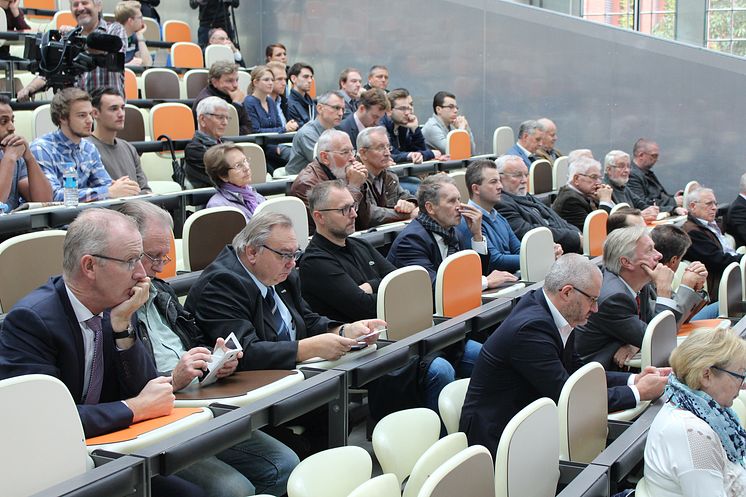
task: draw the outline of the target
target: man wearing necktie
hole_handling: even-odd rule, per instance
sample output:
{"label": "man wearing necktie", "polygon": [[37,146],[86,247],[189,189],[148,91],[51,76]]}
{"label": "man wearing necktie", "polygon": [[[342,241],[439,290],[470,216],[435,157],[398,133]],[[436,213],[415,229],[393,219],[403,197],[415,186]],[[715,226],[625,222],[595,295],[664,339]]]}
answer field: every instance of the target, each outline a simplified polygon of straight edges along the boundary
{"label": "man wearing necktie", "polygon": [[[297,363],[316,357],[327,359],[338,359],[358,343],[358,338],[384,326],[385,322],[374,319],[345,324],[331,320],[314,312],[301,296],[300,281],[295,266],[300,252],[290,218],[280,213],[263,213],[252,218],[247,225],[204,271],[189,293],[185,306],[186,310],[194,314],[198,327],[213,341],[220,337],[227,337],[232,331],[243,347],[244,354],[238,365],[238,370],[293,369]],[[372,344],[376,337],[370,337],[365,341]]]}
{"label": "man wearing necktie", "polygon": [[633,226],[614,230],[608,236],[604,244],[603,257],[603,283],[598,301],[598,311],[589,318],[587,323],[579,327],[575,342],[576,350],[584,362],[598,361],[609,371],[623,366],[625,361],[635,354],[640,348],[647,325],[655,315],[665,310],[671,310],[678,323],[682,315],[688,315],[694,307],[702,301],[703,296],[692,288],[682,284],[675,293],[671,285],[674,274],[671,269],[660,263],[662,255],[655,249],[654,244],[645,227]]}
{"label": "man wearing necktie", "polygon": [[[107,209],[92,208],[84,211],[70,225],[64,242],[63,275],[54,277],[19,301],[6,316],[0,336],[0,379],[29,374],[46,374],[60,379],[67,387],[76,403],[86,437],[93,437],[125,428],[133,423],[169,414],[173,407],[171,377],[158,377],[141,341],[136,338],[133,329],[133,313],[148,300],[150,282],[141,263],[143,255],[142,239],[134,222],[124,215]],[[200,488],[174,476],[167,477],[157,476],[152,481],[153,495],[204,495]]]}

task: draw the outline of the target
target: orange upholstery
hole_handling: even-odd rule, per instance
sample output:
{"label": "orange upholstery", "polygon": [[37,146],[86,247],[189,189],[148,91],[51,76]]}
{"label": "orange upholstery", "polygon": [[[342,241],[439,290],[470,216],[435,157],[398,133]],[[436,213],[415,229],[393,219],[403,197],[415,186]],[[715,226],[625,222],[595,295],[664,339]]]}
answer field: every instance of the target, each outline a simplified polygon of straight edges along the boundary
{"label": "orange upholstery", "polygon": [[179,103],[165,103],[153,106],[150,113],[151,119],[151,130],[152,138],[155,139],[162,134],[168,134],[172,140],[178,140],[182,139],[191,140],[194,134],[195,128],[192,110],[186,105]]}
{"label": "orange upholstery", "polygon": [[202,49],[196,44],[189,42],[178,42],[171,46],[171,63],[173,67],[188,68],[204,68],[204,61]]}
{"label": "orange upholstery", "polygon": [[[64,25],[76,27],[77,23],[71,11],[66,10],[60,10],[55,14],[54,18],[54,25],[56,29],[60,29],[59,28]],[[53,10],[55,9],[53,6]]]}
{"label": "orange upholstery", "polygon": [[603,253],[603,245],[607,235],[606,224],[608,217],[607,211],[597,210],[589,214],[585,221],[584,230],[584,252],[591,257],[601,256]]}
{"label": "orange upholstery", "polygon": [[310,94],[311,98],[316,99],[316,81],[314,77],[311,81],[311,87],[309,91],[309,96]]}
{"label": "orange upholstery", "polygon": [[191,28],[187,22],[170,20],[163,23],[163,40],[169,42],[191,42],[192,40]]}
{"label": "orange upholstery", "polygon": [[[23,7],[24,11],[27,9],[39,9],[55,11],[57,10],[57,0],[23,0]],[[32,20],[49,20],[52,18],[50,16],[46,16],[35,14],[27,13],[26,17]],[[77,23],[73,22],[74,27]]]}
{"label": "orange upholstery", "polygon": [[453,317],[478,307],[482,304],[481,297],[481,261],[479,255],[471,250],[465,250],[448,257],[441,265],[438,271],[438,276],[436,280],[436,296],[439,313],[447,317]]}
{"label": "orange upholstery", "polygon": [[203,408],[174,408],[171,414],[135,423],[124,429],[103,435],[86,439],[86,445],[92,446],[97,445],[115,443],[133,439],[145,433],[162,427],[193,414],[202,412]]}
{"label": "orange upholstery", "polygon": [[135,73],[129,68],[125,68],[125,97],[127,100],[134,99],[138,99],[138,94],[137,81]]}
{"label": "orange upholstery", "polygon": [[462,160],[471,157],[471,144],[470,137],[467,131],[463,130],[453,130],[448,133],[448,148],[447,153],[450,157],[451,160]]}

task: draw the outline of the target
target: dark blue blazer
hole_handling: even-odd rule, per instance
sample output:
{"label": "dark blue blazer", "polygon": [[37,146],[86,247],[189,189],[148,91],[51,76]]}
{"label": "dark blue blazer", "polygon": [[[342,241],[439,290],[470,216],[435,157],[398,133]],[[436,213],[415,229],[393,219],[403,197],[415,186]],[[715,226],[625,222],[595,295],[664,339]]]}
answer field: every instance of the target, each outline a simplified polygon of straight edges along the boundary
{"label": "dark blue blazer", "polygon": [[356,142],[359,131],[353,113],[348,116],[342,120],[338,126],[335,128],[349,134],[351,142],[354,149],[358,149],[357,148]]}
{"label": "dark blue blazer", "polygon": [[104,379],[100,403],[93,405],[82,404],[85,360],[82,334],[70,302],[61,276],[56,276],[18,302],[10,311],[4,321],[0,335],[0,379],[29,374],[46,374],[60,379],[67,387],[76,403],[86,437],[96,436],[128,427],[132,422],[133,412],[121,400],[137,396],[148,381],[156,376],[156,372],[144,346],[138,339],[129,350],[117,351],[112,334],[108,311],[104,313],[103,325]]}
{"label": "dark blue blazer", "polygon": [[244,99],[243,105],[248,115],[252,125],[253,132],[258,133],[282,133],[286,130],[283,126],[277,110],[276,102],[269,97],[265,98],[268,106],[269,112],[265,111],[262,106],[260,101],[251,94]]}
{"label": "dark blue blazer", "polygon": [[[564,347],[542,290],[535,290],[522,297],[509,316],[486,341],[474,366],[460,419],[460,430],[466,433],[470,445],[480,444],[488,448],[494,456],[501,435],[510,419],[530,403],[542,397],[548,397],[558,403],[561,390],[569,375],[582,366],[582,362],[574,349],[574,330]],[[631,389],[625,385],[630,374],[618,373],[607,373],[609,412],[635,407],[635,398]]]}
{"label": "dark blue blazer", "polygon": [[[443,261],[440,250],[433,235],[425,229],[416,218],[410,222],[405,229],[400,232],[388,253],[387,258],[393,265],[399,268],[414,265],[420,265],[428,271],[432,284],[435,284],[438,268]],[[482,266],[482,274],[486,274],[489,261],[489,254],[480,255]],[[464,248],[459,243],[460,249]]]}
{"label": "dark blue blazer", "polygon": [[307,94],[302,97],[300,93],[293,89],[287,99],[287,111],[285,115],[287,120],[295,120],[299,128],[315,118],[316,111],[315,106],[315,101]]}
{"label": "dark blue blazer", "polygon": [[412,152],[420,152],[423,157],[423,161],[429,161],[434,159],[434,152],[427,147],[425,140],[420,128],[413,131],[405,126],[401,126],[394,132],[395,126],[394,122],[388,115],[384,115],[379,124],[387,128],[390,144],[393,148],[391,155],[392,159],[397,163],[403,163],[410,162],[408,154]]}
{"label": "dark blue blazer", "polygon": [[527,155],[516,143],[511,148],[506,151],[505,155],[513,155],[517,156],[521,158],[529,169],[532,163],[532,158]]}

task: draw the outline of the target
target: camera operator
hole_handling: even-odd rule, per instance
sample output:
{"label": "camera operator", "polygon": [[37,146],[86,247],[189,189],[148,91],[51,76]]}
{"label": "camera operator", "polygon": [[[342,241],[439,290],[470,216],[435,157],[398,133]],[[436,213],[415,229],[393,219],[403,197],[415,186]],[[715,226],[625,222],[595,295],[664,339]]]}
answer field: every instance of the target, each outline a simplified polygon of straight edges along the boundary
{"label": "camera operator", "polygon": [[[124,27],[118,23],[108,23],[102,19],[103,0],[70,0],[70,9],[77,22],[77,26],[82,29],[80,36],[87,36],[94,32],[121,37],[122,44],[120,51],[124,53],[127,46],[127,37]],[[89,93],[98,87],[108,86],[116,88],[120,93],[124,94],[124,73],[109,71],[99,66],[92,70],[81,75],[78,79],[76,86]],[[45,88],[46,82],[45,77],[38,76],[19,92],[17,96],[17,101],[27,101],[31,95]],[[62,26],[58,29],[62,32],[69,32],[75,28],[68,26]]]}
{"label": "camera operator", "polygon": [[190,7],[193,9],[198,9],[199,26],[198,33],[198,43],[203,49],[208,45],[209,39],[209,33],[212,28],[221,28],[225,30],[231,40],[236,42],[230,14],[230,8],[239,8],[239,0],[189,0]]}

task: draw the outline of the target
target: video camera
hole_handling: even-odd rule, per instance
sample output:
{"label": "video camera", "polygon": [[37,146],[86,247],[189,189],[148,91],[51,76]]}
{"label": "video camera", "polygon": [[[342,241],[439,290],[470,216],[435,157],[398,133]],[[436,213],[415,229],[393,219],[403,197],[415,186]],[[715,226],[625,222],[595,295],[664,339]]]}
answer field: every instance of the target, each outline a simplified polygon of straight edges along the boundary
{"label": "video camera", "polygon": [[[122,45],[121,37],[101,33],[94,31],[86,37],[80,35],[82,28],[78,27],[64,35],[60,31],[52,30],[38,34],[34,37],[26,37],[23,57],[32,61],[29,67],[30,71],[44,77],[47,82],[46,88],[52,88],[56,92],[62,88],[74,86],[77,79],[80,75],[99,67],[112,72],[124,72],[124,54],[120,52]],[[103,53],[90,53],[88,49]]]}

